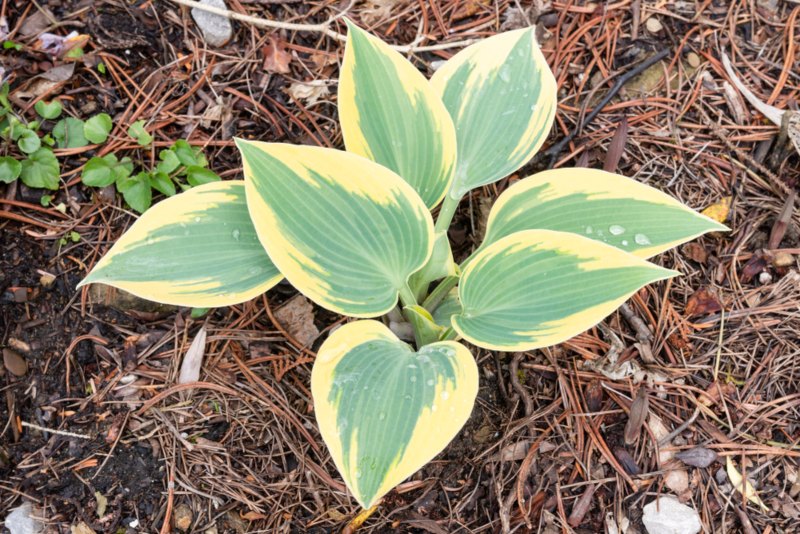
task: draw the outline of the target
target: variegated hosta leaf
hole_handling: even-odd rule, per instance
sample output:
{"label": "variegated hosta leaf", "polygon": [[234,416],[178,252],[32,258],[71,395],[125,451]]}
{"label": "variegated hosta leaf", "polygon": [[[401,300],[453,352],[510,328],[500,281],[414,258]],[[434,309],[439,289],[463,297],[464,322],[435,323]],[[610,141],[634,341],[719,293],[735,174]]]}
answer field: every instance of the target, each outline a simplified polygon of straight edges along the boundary
{"label": "variegated hosta leaf", "polygon": [[463,312],[452,317],[453,328],[468,341],[485,348],[508,351],[528,350],[560,343],[593,326],[609,314],[641,287],[651,282],[675,276],[677,272],[661,268],[633,255],[606,244],[576,234],[547,230],[525,230],[500,239],[482,251],[468,264],[462,275],[459,291]]}
{"label": "variegated hosta leaf", "polygon": [[322,436],[342,477],[358,502],[365,508],[371,507],[381,497],[432,459],[452,440],[469,418],[478,390],[478,373],[474,358],[466,347],[454,341],[435,342],[416,351],[401,341],[384,325],[376,321],[358,321],[339,327],[321,346],[313,366],[311,382],[316,416]]}
{"label": "variegated hosta leaf", "polygon": [[462,308],[458,294],[458,289],[454,288],[446,295],[435,309],[432,314],[433,319],[435,323],[444,327],[452,327],[451,320],[453,316],[462,312]]}
{"label": "variegated hosta leaf", "polygon": [[258,239],[247,210],[244,181],[226,181],[206,184],[160,202],[145,212],[115,244],[80,284],[101,283],[119,288],[146,299],[169,304],[196,307],[219,307],[247,301],[274,286],[283,277],[270,260]]}
{"label": "variegated hosta leaf", "polygon": [[692,210],[666,194],[629,178],[599,170],[582,168],[570,168],[545,171],[515,183],[499,196],[490,213],[483,248],[501,238],[522,230],[547,229],[576,233],[614,246],[644,258],[653,256],[710,231],[725,231],[727,227]]}
{"label": "variegated hosta leaf", "polygon": [[425,264],[431,253],[433,241],[433,224],[430,213],[415,191],[397,175],[383,166],[351,153],[318,147],[236,141],[243,158],[248,208],[260,240],[274,263],[295,287],[319,305],[342,314],[358,317],[373,317],[386,313],[395,306],[399,292],[407,287],[408,277]]}
{"label": "variegated hosta leaf", "polygon": [[348,21],[348,37],[339,82],[338,103],[341,126],[347,150],[369,158],[393,170],[413,186],[430,209],[443,198],[451,183],[456,159],[456,135],[452,121],[444,105],[427,80],[410,62],[379,39],[360,29]]}
{"label": "variegated hosta leaf", "polygon": [[496,35],[466,48],[454,56],[435,73],[431,80],[434,88],[442,98],[456,126],[458,149],[458,159],[456,173],[450,195],[458,199],[470,189],[495,182],[521,167],[536,153],[546,139],[555,115],[557,91],[556,82],[536,42],[534,28],[526,28]]}

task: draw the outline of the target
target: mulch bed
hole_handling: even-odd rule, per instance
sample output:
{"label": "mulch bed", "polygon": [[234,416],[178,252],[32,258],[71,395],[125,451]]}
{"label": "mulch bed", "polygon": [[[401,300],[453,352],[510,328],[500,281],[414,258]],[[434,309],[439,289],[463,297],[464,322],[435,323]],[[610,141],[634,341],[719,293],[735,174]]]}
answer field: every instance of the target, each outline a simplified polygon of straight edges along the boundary
{"label": "mulch bed", "polygon": [[[611,522],[641,533],[642,506],[659,494],[675,494],[699,513],[707,532],[794,532],[800,519],[800,295],[798,215],[791,204],[800,174],[798,154],[777,145],[778,129],[726,88],[719,50],[727,50],[746,84],[764,100],[781,109],[795,109],[800,89],[800,6],[791,1],[705,2],[534,2],[467,0],[349,2],[277,0],[230,0],[229,9],[264,19],[295,23],[321,23],[342,12],[391,43],[415,45],[412,60],[427,74],[465,41],[536,23],[540,42],[559,83],[559,114],[544,152],[514,176],[474,192],[462,204],[451,233],[457,256],[465,257],[479,239],[491,200],[518,178],[551,166],[607,167],[667,192],[698,210],[732,197],[727,234],[705,236],[655,260],[683,272],[683,277],[644,288],[600,326],[547,350],[508,354],[475,349],[482,382],[475,410],[464,430],[440,456],[388,496],[359,532],[609,532]],[[225,48],[206,48],[186,8],[168,0],[2,2],[2,12],[26,49],[0,52],[13,93],[28,91],[53,64],[22,31],[41,8],[53,14],[48,31],[89,34],[86,55],[69,78],[36,97],[60,96],[69,114],[82,118],[104,110],[115,118],[113,137],[102,147],[56,151],[62,164],[62,185],[51,205],[66,204],[66,213],[38,204],[43,192],[0,183],[0,346],[11,348],[28,363],[24,377],[0,371],[0,519],[26,499],[36,504],[54,533],[82,522],[96,532],[331,532],[341,532],[360,510],[347,495],[315,426],[309,386],[314,351],[340,318],[314,307],[313,323],[322,334],[306,345],[298,341],[297,326],[280,320],[278,311],[296,292],[283,283],[263,297],[192,320],[189,310],[155,306],[110,291],[75,290],[76,283],[136,218],[119,198],[80,185],[80,169],[90,156],[114,152],[151,165],[157,152],[139,149],[123,132],[139,118],[152,123],[158,148],[183,138],[204,149],[213,170],[225,178],[242,177],[232,136],[342,148],[335,94],[342,44],[317,32],[270,30],[234,21],[235,37]],[[175,387],[181,358],[201,326],[209,335],[200,387],[188,391]],[[717,459],[702,468],[678,461],[659,463],[659,449],[690,450],[700,446],[715,452]],[[727,457],[752,480],[769,512],[745,500],[726,474]],[[625,431],[631,415],[641,409],[640,389],[646,392],[651,423]],[[664,49],[665,57],[608,94],[620,78]],[[651,422],[657,417],[670,433],[665,445]],[[20,98],[25,115],[33,119],[32,100]],[[425,46],[454,42],[452,47],[427,52]],[[81,240],[58,241],[75,231]],[[342,20],[330,28],[345,33]]]}

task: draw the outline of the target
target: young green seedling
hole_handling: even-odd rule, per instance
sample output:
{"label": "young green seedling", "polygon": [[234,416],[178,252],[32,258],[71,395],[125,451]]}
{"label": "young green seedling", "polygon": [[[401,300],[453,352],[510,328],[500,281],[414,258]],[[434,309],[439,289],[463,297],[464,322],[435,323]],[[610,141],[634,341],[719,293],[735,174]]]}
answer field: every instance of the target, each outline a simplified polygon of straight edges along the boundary
{"label": "young green seedling", "polygon": [[[284,277],[318,306],[358,319],[339,328],[320,346],[310,382],[319,429],[335,464],[356,500],[367,508],[433,458],[452,440],[470,416],[478,388],[478,369],[465,340],[478,347],[507,351],[529,350],[559,343],[595,325],[644,285],[677,274],[645,260],[701,234],[726,228],[658,191],[627,178],[597,170],[565,169],[542,172],[508,187],[492,208],[483,244],[460,266],[454,262],[446,233],[461,198],[472,189],[495,182],[520,168],[539,150],[551,128],[556,108],[556,84],[530,28],[500,34],[462,50],[428,79],[382,41],[350,24],[337,101],[347,152],[323,148],[236,140],[244,163],[244,180],[205,184],[155,205],[130,228],[80,284],[106,283],[155,301],[198,308],[237,304],[265,292]],[[398,304],[415,333],[416,347],[403,341],[376,316],[398,315]],[[430,212],[439,207],[435,224]]]}

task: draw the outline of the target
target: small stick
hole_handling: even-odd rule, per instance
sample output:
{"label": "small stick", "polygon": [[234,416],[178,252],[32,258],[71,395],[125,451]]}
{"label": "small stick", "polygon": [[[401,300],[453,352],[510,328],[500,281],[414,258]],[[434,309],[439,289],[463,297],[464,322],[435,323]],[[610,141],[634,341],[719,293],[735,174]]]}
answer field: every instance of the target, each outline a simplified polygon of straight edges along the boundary
{"label": "small stick", "polygon": [[583,128],[594,120],[594,119],[627,82],[653,65],[668,56],[671,51],[665,48],[622,75],[617,80],[614,85],[599,103],[570,134],[543,153],[551,157],[548,168],[552,168],[559,154],[569,142],[573,140]]}
{"label": "small stick", "polygon": [[39,426],[35,424],[29,423],[22,421],[21,424],[22,426],[31,428],[37,430],[63,436],[90,440],[94,438],[87,435],[65,431],[55,429],[51,429]]}

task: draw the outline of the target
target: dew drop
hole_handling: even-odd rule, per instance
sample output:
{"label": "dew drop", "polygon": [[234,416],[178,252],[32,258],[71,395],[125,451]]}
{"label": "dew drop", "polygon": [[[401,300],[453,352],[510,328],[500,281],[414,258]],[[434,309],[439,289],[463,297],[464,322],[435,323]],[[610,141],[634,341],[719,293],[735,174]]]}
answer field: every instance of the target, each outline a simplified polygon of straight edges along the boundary
{"label": "dew drop", "polygon": [[417,377],[415,376],[411,376],[410,379],[411,382],[413,383],[417,381]]}
{"label": "dew drop", "polygon": [[198,216],[194,218],[194,222],[197,223],[201,222],[202,218]]}
{"label": "dew drop", "polygon": [[588,226],[587,226],[585,230],[586,234],[592,234],[594,231],[593,227],[590,225]]}
{"label": "dew drop", "polygon": [[500,69],[499,73],[499,77],[503,82],[508,83],[511,79],[509,66],[505,65]]}
{"label": "dew drop", "polygon": [[647,236],[643,234],[639,233],[634,235],[634,240],[635,242],[640,245],[647,245],[651,244],[651,242]]}
{"label": "dew drop", "polygon": [[155,241],[153,237],[148,237],[146,241],[147,245],[151,245],[155,243]]}
{"label": "dew drop", "polygon": [[355,473],[356,478],[360,479],[362,475],[362,473],[360,469],[357,469]]}
{"label": "dew drop", "polygon": [[418,367],[414,364],[409,364],[408,367],[410,369],[415,369]]}
{"label": "dew drop", "polygon": [[622,246],[628,246],[629,242],[626,240],[622,240],[621,243]]}
{"label": "dew drop", "polygon": [[238,241],[240,237],[240,230],[238,229],[234,229],[232,233],[232,238],[233,236],[234,240]]}
{"label": "dew drop", "polygon": [[431,410],[432,412],[436,412],[437,411],[437,407],[434,403],[434,405],[432,405]]}
{"label": "dew drop", "polygon": [[625,232],[625,228],[619,225],[612,225],[609,227],[609,231],[611,234],[616,236],[621,235]]}
{"label": "dew drop", "polygon": [[434,384],[434,380],[432,379],[428,379],[426,383],[427,383],[428,386],[433,386]]}
{"label": "dew drop", "polygon": [[386,413],[384,412],[380,412],[379,415],[379,420],[384,420],[386,417]]}
{"label": "dew drop", "polygon": [[449,399],[449,392],[447,391],[443,391],[442,390],[441,395],[442,400],[446,400],[445,401]]}

